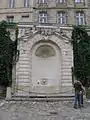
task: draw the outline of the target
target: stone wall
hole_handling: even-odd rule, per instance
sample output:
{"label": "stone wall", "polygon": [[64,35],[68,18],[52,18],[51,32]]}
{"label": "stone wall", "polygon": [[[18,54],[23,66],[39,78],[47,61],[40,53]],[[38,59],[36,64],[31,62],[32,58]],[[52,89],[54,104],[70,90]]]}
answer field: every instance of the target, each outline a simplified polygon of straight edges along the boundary
{"label": "stone wall", "polygon": [[[18,62],[16,68],[16,80],[15,85],[17,90],[15,91],[17,92],[13,94],[20,95],[28,95],[33,92],[33,87],[34,84],[32,84],[32,50],[33,46],[37,43],[44,42],[50,43],[51,42],[57,46],[60,50],[61,54],[61,65],[58,66],[62,66],[61,67],[59,82],[59,87],[58,91],[56,88],[56,92],[60,94],[61,93],[67,93],[65,92],[71,93],[72,91],[72,79],[71,68],[73,65],[73,56],[72,47],[70,41],[71,40],[70,37],[71,32],[69,29],[69,33],[64,27],[63,30],[57,28],[49,27],[47,26],[46,28],[37,26],[36,29],[34,28],[33,27],[31,31],[31,29],[28,25],[28,27],[22,26],[19,30],[20,34],[19,35],[19,43],[18,48],[20,51],[19,61]],[[35,92],[37,93],[37,88],[34,92]],[[39,92],[38,90],[38,93],[40,92],[41,94],[41,88]],[[50,92],[48,88],[48,94]],[[42,88],[44,87],[42,86],[41,86]],[[50,86],[47,87],[49,88]],[[69,34],[69,38],[68,36]]]}

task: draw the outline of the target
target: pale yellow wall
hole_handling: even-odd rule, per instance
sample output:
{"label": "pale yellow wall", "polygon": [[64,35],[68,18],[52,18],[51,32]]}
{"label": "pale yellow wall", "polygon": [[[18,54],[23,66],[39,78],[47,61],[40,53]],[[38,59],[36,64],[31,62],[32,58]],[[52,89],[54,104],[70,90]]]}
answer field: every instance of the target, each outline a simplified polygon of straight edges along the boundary
{"label": "pale yellow wall", "polygon": [[[0,0],[0,8],[8,8],[9,6],[9,0]],[[15,8],[20,7],[24,7],[24,0],[15,0]],[[33,6],[33,0],[29,0],[30,6],[30,7]]]}
{"label": "pale yellow wall", "polygon": [[[17,22],[22,22],[21,16],[24,15],[29,14],[29,19],[28,21],[32,23],[32,22],[36,22],[38,25],[38,15],[39,11],[43,11],[41,10],[45,11],[44,10],[48,12],[48,16],[49,20],[48,18],[49,23],[56,23],[56,19],[57,19],[56,17],[57,11],[67,11],[67,24],[70,25],[75,24],[75,11],[77,10],[81,10],[85,12],[85,20],[87,25],[90,25],[90,9],[89,0],[85,0],[85,2],[86,3],[82,4],[75,5],[74,0],[67,0],[67,3],[66,4],[62,4],[57,6],[56,4],[56,0],[53,0],[51,3],[51,0],[48,0],[48,6],[46,5],[40,7],[40,6],[37,1],[39,0],[30,0],[30,6],[29,8],[25,8],[23,7],[24,5],[24,0],[15,0],[15,8],[10,9],[9,6],[9,0],[0,0],[0,20],[6,19],[6,16],[10,15],[14,16],[14,21]],[[34,8],[36,7],[37,9],[33,9],[34,6]]]}
{"label": "pale yellow wall", "polygon": [[32,22],[33,18],[33,14],[32,16],[33,10],[32,11],[33,6],[33,1],[30,0],[29,3],[29,7],[28,8],[24,8],[24,0],[15,0],[15,7],[13,8],[9,8],[9,0],[0,0],[0,22],[2,20],[6,20],[7,16],[14,16],[14,22],[22,22],[22,16],[29,15],[29,17],[28,22]]}
{"label": "pale yellow wall", "polygon": [[37,22],[38,21],[39,11],[47,11],[49,19],[48,18],[49,23],[56,23],[56,18],[57,20],[56,15],[57,17],[57,11],[66,11],[67,15],[67,25],[71,25],[76,24],[75,15],[76,11],[83,11],[85,14],[85,21],[86,25],[89,25],[90,23],[90,6],[88,6],[89,4],[88,5],[89,1],[87,0],[85,0],[84,3],[76,4],[75,4],[74,0],[67,0],[67,3],[65,4],[58,4],[57,6],[56,1],[57,0],[53,0],[51,4],[49,0],[48,3],[48,5],[41,5],[36,2],[36,11],[35,9],[36,13],[34,16],[37,17],[35,18]]}

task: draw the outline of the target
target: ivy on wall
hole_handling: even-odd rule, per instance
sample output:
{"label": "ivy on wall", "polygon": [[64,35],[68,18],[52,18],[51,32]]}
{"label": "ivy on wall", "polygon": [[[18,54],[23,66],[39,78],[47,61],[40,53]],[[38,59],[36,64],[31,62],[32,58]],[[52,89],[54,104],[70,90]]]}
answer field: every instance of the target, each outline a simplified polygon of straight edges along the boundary
{"label": "ivy on wall", "polygon": [[90,37],[87,32],[83,26],[74,26],[72,33],[72,39],[73,49],[73,53],[74,59],[73,57],[74,65],[73,71],[76,78],[77,79],[81,81],[85,86],[89,86],[90,84]]}
{"label": "ivy on wall", "polygon": [[12,82],[12,70],[13,66],[16,62],[17,55],[18,51],[17,49],[18,39],[18,28],[15,24],[10,27],[14,27],[16,29],[15,36],[15,41],[12,41],[10,37],[10,33],[11,32],[7,31],[8,26],[9,27],[11,26],[5,21],[1,21],[0,24],[0,85],[5,86],[10,86]]}

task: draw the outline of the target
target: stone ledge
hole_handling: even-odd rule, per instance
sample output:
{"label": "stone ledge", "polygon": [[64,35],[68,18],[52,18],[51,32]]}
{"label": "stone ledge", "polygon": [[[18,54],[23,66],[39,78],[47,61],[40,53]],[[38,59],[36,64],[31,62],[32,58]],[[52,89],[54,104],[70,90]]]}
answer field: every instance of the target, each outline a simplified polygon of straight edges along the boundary
{"label": "stone ledge", "polygon": [[32,94],[28,96],[21,96],[23,95],[19,96],[12,96],[12,98],[11,99],[7,99],[7,100],[14,101],[50,101],[48,102],[55,101],[64,101],[62,100],[67,101],[74,100],[74,94],[61,94],[47,95],[33,94]]}
{"label": "stone ledge", "polygon": [[39,102],[41,101],[44,102],[42,101],[51,102],[55,101],[53,102],[58,101],[71,101],[69,100],[73,101],[75,99],[71,98],[52,98],[54,99],[50,98],[44,98],[46,99],[42,98],[17,98],[19,99],[15,98],[10,98],[12,99],[6,99],[8,102],[8,100],[11,101],[35,101]]}

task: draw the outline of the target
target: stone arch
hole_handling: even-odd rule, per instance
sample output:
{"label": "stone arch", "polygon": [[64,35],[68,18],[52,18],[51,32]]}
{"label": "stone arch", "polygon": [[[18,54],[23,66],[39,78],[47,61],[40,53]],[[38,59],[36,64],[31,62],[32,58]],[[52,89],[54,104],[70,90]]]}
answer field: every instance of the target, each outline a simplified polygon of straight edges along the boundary
{"label": "stone arch", "polygon": [[51,41],[57,45],[61,50],[62,51],[65,47],[65,41],[64,43],[65,38],[64,38],[60,36],[60,37],[56,35],[51,35],[50,37],[46,37],[39,34],[35,34],[34,36],[33,34],[33,37],[28,39],[27,45],[28,45],[29,50],[31,50],[32,46],[38,42],[43,40],[44,41]]}

